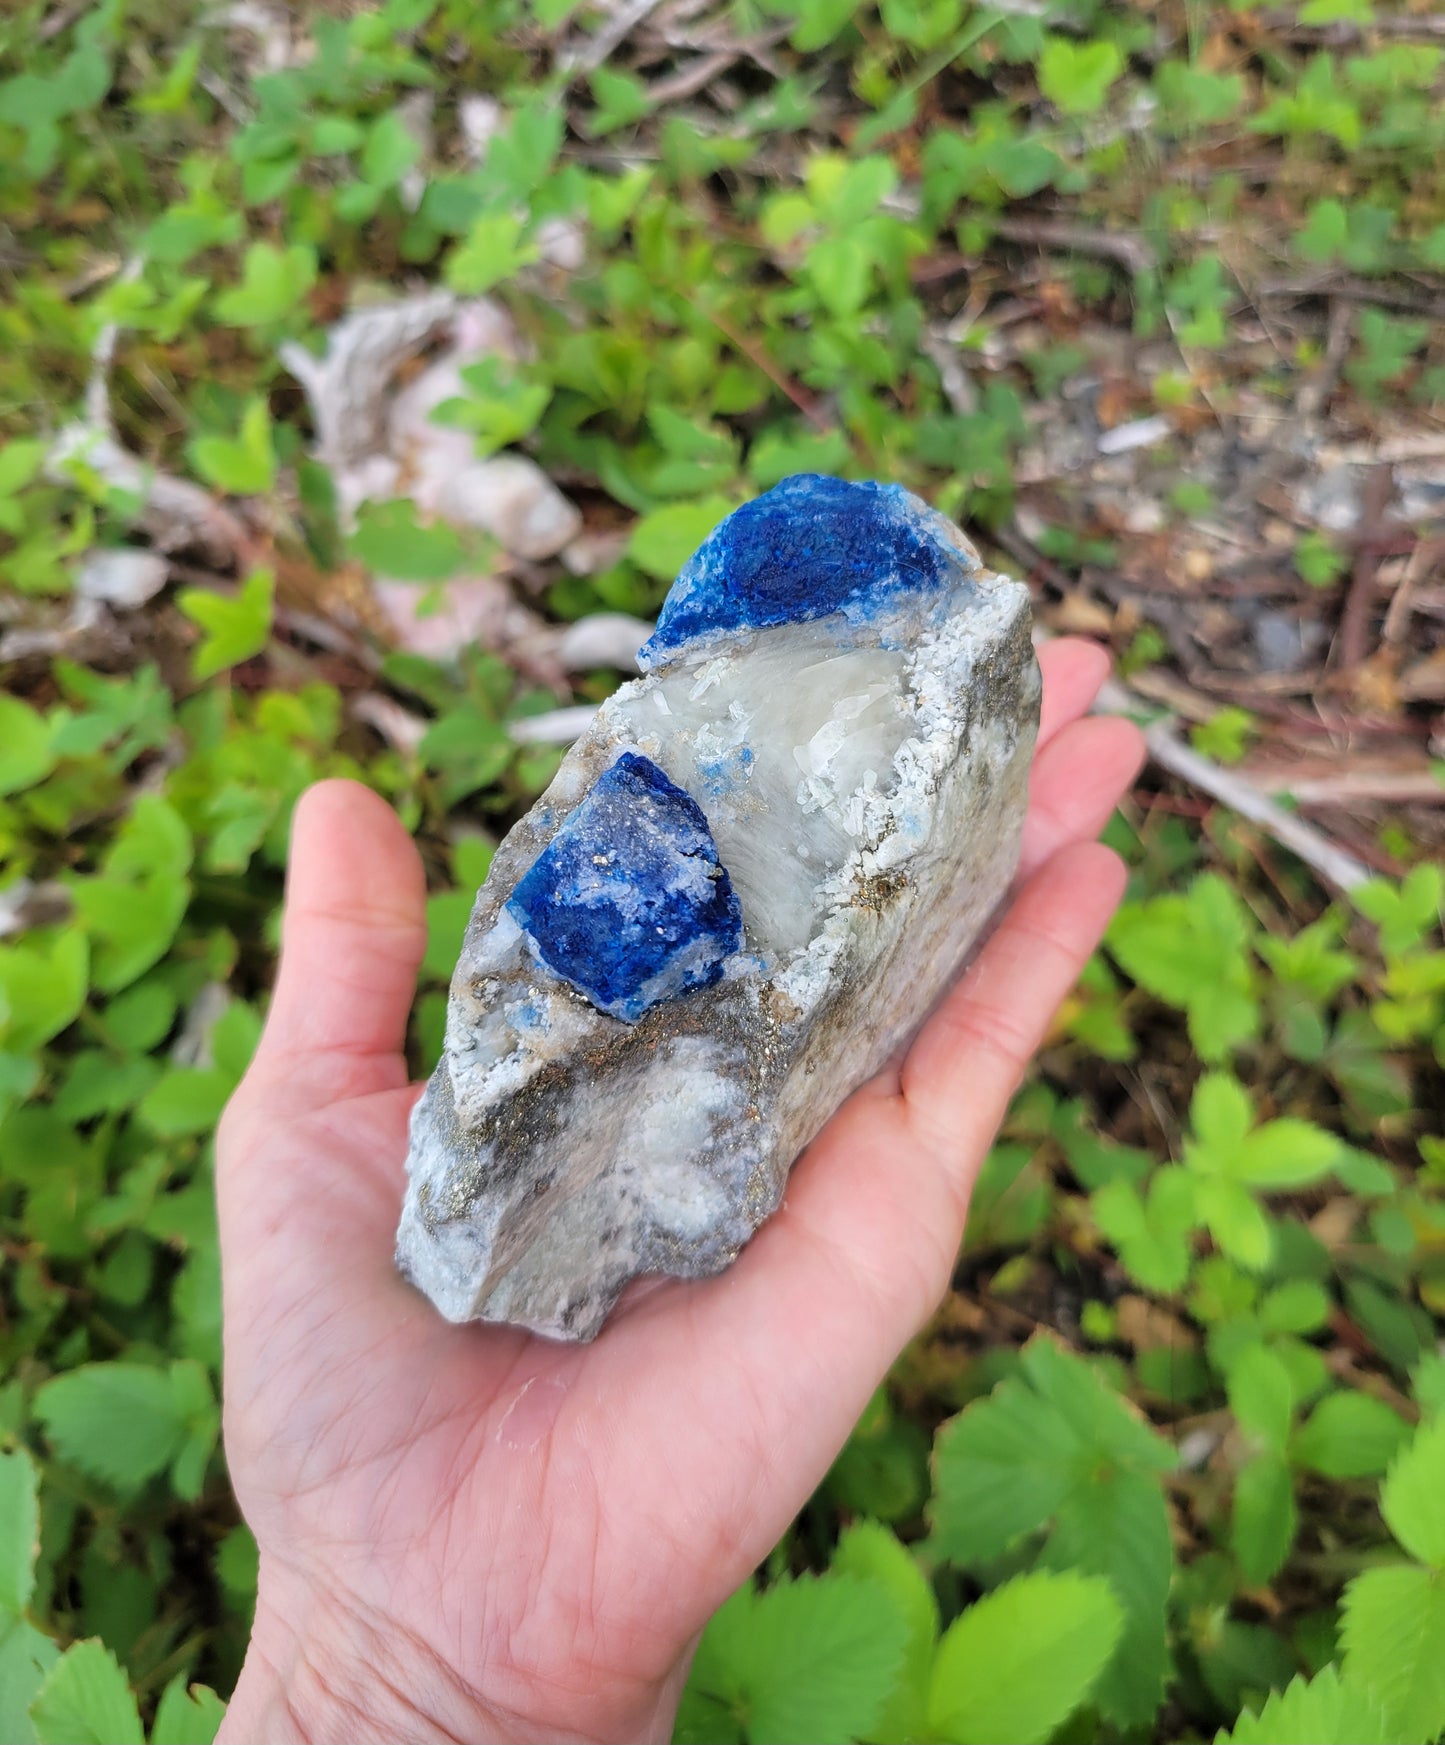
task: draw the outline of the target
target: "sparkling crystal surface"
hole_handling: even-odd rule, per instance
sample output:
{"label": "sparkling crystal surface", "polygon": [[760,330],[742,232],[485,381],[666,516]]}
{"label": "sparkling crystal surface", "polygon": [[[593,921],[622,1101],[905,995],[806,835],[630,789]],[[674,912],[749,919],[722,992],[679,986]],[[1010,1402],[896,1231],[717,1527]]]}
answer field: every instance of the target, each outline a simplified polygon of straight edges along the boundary
{"label": "sparkling crystal surface", "polygon": [[840,611],[857,622],[888,608],[900,593],[928,594],[938,591],[964,554],[940,536],[949,526],[898,485],[853,482],[800,473],[737,510],[715,529],[682,571],[668,594],[654,634],[640,651],[643,668],[655,666],[698,639],[716,632],[807,621]]}
{"label": "sparkling crystal surface", "polygon": [[659,1001],[717,981],[725,959],[742,945],[741,910],[703,813],[694,800],[647,757],[626,751],[602,774],[513,891],[507,906],[540,962],[614,1017],[633,1022]]}

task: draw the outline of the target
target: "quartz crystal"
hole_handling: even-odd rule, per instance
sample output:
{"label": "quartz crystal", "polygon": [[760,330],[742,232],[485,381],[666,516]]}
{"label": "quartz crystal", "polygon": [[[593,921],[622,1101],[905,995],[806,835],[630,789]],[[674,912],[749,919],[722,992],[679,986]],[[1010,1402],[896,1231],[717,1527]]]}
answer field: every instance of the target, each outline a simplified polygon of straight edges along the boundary
{"label": "quartz crystal", "polygon": [[450,1320],[509,1321],[558,1338],[592,1338],[629,1280],[650,1272],[697,1278],[723,1269],[780,1201],[791,1163],[846,1094],[894,1057],[947,986],[1006,891],[1016,864],[1039,695],[1026,589],[987,570],[958,528],[899,487],[803,476],[790,479],[725,519],[683,569],[638,660],[644,674],[605,702],[541,799],[503,842],[477,898],[451,989],[443,1057],[414,1113],[397,1263]]}

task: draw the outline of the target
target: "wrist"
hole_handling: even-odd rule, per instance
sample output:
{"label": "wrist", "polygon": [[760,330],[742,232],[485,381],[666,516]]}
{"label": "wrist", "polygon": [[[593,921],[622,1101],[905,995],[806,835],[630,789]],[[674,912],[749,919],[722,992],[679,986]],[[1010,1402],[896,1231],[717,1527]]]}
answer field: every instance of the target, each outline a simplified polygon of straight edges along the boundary
{"label": "wrist", "polygon": [[496,1703],[391,1618],[365,1616],[365,1609],[315,1590],[289,1573],[269,1571],[263,1561],[254,1625],[244,1664],[215,1745],[501,1745],[578,1745],[623,1740],[629,1745],[667,1745],[691,1653],[659,1684],[619,1695],[604,1676],[594,1688],[546,1689],[548,1680],[513,1670],[505,1673],[505,1689],[514,1700]]}
{"label": "wrist", "polygon": [[263,1568],[254,1623],[245,1661],[215,1745],[396,1745],[451,1745],[458,1740],[490,1745],[518,1737],[453,1673],[388,1622],[369,1623],[354,1608],[293,1590],[289,1582],[268,1578]]}

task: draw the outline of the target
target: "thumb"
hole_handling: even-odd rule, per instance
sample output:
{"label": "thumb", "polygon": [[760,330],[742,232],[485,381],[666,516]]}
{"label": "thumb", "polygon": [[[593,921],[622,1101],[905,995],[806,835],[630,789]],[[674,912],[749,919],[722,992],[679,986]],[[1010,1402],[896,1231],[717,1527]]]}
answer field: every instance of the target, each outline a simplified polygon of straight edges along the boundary
{"label": "thumb", "polygon": [[245,1089],[264,1093],[271,1111],[295,1116],[359,1095],[398,1087],[406,1083],[404,1048],[407,1020],[426,939],[424,870],[415,846],[391,807],[370,789],[352,781],[330,780],[310,788],[299,801],[293,821],[279,966],[271,1007]]}

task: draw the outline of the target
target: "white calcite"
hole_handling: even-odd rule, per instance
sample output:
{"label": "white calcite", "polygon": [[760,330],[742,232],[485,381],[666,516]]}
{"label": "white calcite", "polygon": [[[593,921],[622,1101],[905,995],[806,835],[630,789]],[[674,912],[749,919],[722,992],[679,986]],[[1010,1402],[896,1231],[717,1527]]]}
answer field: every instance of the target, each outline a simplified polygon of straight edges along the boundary
{"label": "white calcite", "polygon": [[[986,570],[960,531],[899,490],[803,479],[786,483],[723,525],[683,573],[641,658],[647,670],[605,702],[541,799],[503,842],[475,905],[451,989],[444,1055],[414,1115],[397,1261],[448,1318],[515,1322],[555,1338],[592,1338],[628,1281],[641,1274],[708,1275],[726,1266],[780,1201],[791,1164],[841,1100],[895,1056],[944,990],[1007,890],[1015,869],[1039,694],[1026,588]],[[705,971],[715,980],[652,1004],[647,988],[683,985],[653,974],[626,1021],[598,1009],[573,961],[564,979],[530,931],[544,926],[512,893],[604,773],[630,752],[696,803],[711,834],[703,860],[730,883],[743,921],[740,947]],[[619,864],[608,843],[584,841],[599,865],[595,889],[573,882],[545,924],[596,926],[599,957],[627,957],[613,918]],[[676,942],[649,946],[682,954],[703,949],[672,916]],[[682,884],[669,875],[642,896],[665,908]],[[874,525],[885,535],[870,571]]]}

